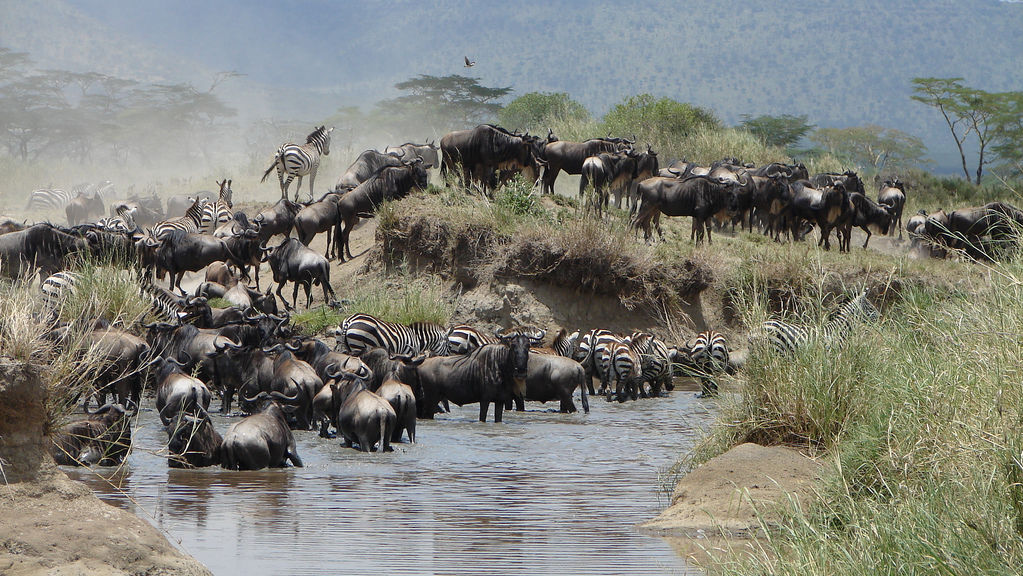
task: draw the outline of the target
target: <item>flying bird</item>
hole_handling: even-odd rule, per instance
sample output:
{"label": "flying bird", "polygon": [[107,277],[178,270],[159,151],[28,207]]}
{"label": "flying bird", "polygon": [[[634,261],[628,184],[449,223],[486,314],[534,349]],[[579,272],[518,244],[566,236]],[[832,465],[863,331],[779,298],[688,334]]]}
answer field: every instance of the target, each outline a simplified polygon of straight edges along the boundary
{"label": "flying bird", "polygon": [[470,60],[466,55],[464,58],[464,65],[466,68],[470,68],[476,64],[476,61],[470,61]]}

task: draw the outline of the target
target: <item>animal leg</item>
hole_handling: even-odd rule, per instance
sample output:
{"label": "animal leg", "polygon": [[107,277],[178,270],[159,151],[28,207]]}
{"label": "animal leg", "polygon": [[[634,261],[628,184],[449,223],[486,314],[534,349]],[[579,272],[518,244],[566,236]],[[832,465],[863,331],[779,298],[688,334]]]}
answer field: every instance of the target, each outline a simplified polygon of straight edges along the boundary
{"label": "animal leg", "polygon": [[[479,422],[486,422],[487,415],[489,406],[489,402],[484,400],[480,400],[480,405]],[[495,402],[495,419],[497,412],[497,406],[500,404]]]}

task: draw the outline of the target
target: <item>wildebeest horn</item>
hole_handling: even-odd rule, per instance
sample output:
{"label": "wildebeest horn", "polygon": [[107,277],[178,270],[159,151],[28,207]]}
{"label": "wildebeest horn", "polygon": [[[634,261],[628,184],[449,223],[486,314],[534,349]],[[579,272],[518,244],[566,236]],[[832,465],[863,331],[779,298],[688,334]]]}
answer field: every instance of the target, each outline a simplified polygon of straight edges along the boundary
{"label": "wildebeest horn", "polygon": [[294,352],[301,350],[301,345],[299,344],[297,345],[290,342],[286,342],[282,345],[288,350]]}
{"label": "wildebeest horn", "polygon": [[280,352],[284,348],[282,344],[278,344],[268,347],[262,347],[262,351],[267,354]]}
{"label": "wildebeest horn", "polygon": [[254,403],[268,397],[267,392],[263,391],[259,391],[255,396],[251,397],[243,396],[244,401],[248,403]]}
{"label": "wildebeest horn", "polygon": [[244,346],[227,340],[222,343],[214,342],[214,348],[217,353],[221,353],[227,350],[239,350],[245,347]]}
{"label": "wildebeest horn", "polygon": [[281,392],[277,391],[271,391],[269,394],[270,397],[281,402],[288,403],[294,403],[298,398],[300,393],[297,389],[293,396],[289,396],[285,395]]}

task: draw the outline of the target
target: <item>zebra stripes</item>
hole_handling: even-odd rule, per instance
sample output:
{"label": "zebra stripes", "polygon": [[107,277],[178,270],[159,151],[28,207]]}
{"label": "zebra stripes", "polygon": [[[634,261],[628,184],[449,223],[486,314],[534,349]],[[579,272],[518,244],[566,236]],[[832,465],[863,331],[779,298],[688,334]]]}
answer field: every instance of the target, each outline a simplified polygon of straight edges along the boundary
{"label": "zebra stripes", "polygon": [[829,321],[819,328],[805,326],[775,319],[768,320],[762,323],[760,336],[769,343],[776,352],[784,354],[791,354],[812,340],[821,342],[826,348],[842,344],[847,336],[851,333],[855,323],[874,322],[879,318],[879,312],[866,296],[866,290],[842,306]]}
{"label": "zebra stripes", "polygon": [[490,335],[478,330],[471,326],[462,324],[454,326],[448,331],[447,338],[447,353],[454,355],[462,355],[467,354],[474,350],[487,344],[498,343],[499,341],[496,336]]}
{"label": "zebra stripes", "polygon": [[139,295],[148,302],[153,315],[165,322],[179,323],[185,312],[185,300],[154,284],[149,276],[141,276],[139,284]]}
{"label": "zebra stripes", "polygon": [[448,330],[437,324],[426,322],[415,322],[408,326],[401,324],[382,321],[368,314],[358,313],[347,318],[335,332],[336,337],[346,352],[357,356],[374,347],[383,348],[392,354],[418,354],[424,352],[429,352],[435,355],[447,355]]}
{"label": "zebra stripes", "polygon": [[[625,340],[631,343],[633,348],[638,354],[641,362],[642,380],[650,384],[650,392],[652,396],[659,396],[663,388],[672,389],[673,368],[668,348],[665,343],[652,334],[639,332],[629,335]],[[640,390],[641,395],[645,395],[644,391]]]}
{"label": "zebra stripes", "polygon": [[77,195],[77,191],[69,191],[61,189],[37,189],[32,192],[29,198],[26,209],[31,210],[35,209],[46,210],[63,210],[70,201]]}
{"label": "zebra stripes", "polygon": [[[320,126],[307,136],[306,144],[300,145],[291,143],[281,146],[277,151],[273,162],[263,175],[261,183],[265,181],[271,172],[276,168],[281,188],[282,199],[287,199],[288,188],[294,177],[298,177],[295,199],[297,202],[303,176],[309,175],[310,179],[309,194],[312,200],[314,183],[320,160],[320,155],[329,155],[330,135],[334,127],[326,130],[325,126]],[[287,181],[283,178],[287,173]]]}
{"label": "zebra stripes", "polygon": [[699,378],[701,383],[701,397],[717,396],[718,388],[714,376],[727,370],[729,362],[729,352],[726,340],[722,334],[711,329],[700,333],[686,344],[688,359],[687,364],[692,376]]}
{"label": "zebra stripes", "polygon": [[158,240],[163,241],[172,231],[179,230],[188,233],[194,233],[200,230],[202,222],[202,216],[204,205],[207,201],[196,197],[193,203],[187,210],[185,215],[160,222],[153,227],[152,232],[153,236]]}
{"label": "zebra stripes", "polygon": [[42,293],[44,305],[51,310],[55,311],[61,307],[66,301],[68,297],[74,294],[76,287],[81,278],[80,274],[68,271],[59,271],[45,278],[40,284],[40,289]]}
{"label": "zebra stripes", "polygon": [[122,205],[116,208],[117,216],[102,218],[96,222],[96,225],[105,231],[120,234],[131,234],[139,230],[133,216],[133,210],[126,206]]}
{"label": "zebra stripes", "polygon": [[222,182],[217,182],[220,188],[219,194],[217,200],[208,202],[203,205],[200,221],[200,228],[207,233],[212,234],[220,224],[227,222],[233,219],[233,206],[231,185],[232,181],[226,179]]}

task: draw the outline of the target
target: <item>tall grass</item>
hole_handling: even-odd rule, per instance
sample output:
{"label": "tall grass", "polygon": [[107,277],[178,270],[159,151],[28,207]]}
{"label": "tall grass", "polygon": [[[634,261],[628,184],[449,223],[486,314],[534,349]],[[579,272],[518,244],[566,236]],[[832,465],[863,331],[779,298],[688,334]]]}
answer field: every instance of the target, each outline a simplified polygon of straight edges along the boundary
{"label": "tall grass", "polygon": [[[718,557],[711,570],[721,574],[809,574],[832,575],[874,573],[933,574],[1017,574],[1023,563],[1023,339],[1023,266],[1016,262],[991,269],[989,277],[955,289],[921,285],[906,286],[878,324],[861,326],[844,344],[827,349],[813,344],[792,357],[783,357],[755,345],[743,373],[741,394],[726,404],[719,425],[682,466],[692,466],[741,441],[797,445],[810,450],[832,465],[819,498],[800,510],[791,511],[779,526],[771,526],[758,554]],[[762,294],[752,283],[739,296],[739,306],[749,310],[745,320],[752,324],[767,316]],[[821,322],[830,306],[818,297],[796,317],[804,322]]]}

